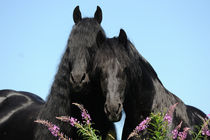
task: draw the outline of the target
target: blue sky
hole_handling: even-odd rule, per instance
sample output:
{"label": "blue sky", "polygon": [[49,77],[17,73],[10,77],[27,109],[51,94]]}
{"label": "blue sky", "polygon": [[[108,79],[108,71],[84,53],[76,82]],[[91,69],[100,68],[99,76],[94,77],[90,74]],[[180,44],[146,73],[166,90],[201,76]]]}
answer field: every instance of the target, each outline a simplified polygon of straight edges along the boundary
{"label": "blue sky", "polygon": [[73,25],[72,13],[74,8],[79,5],[83,18],[84,16],[93,17],[97,4],[102,8],[103,14],[102,25],[108,37],[118,36],[121,27],[126,31],[129,38],[134,44],[138,50],[151,64],[167,89],[179,97],[187,104],[192,105],[200,109],[206,113],[210,113],[210,17],[210,1],[208,0],[151,0],[134,0],[126,1],[120,0],[110,1],[112,0],[98,1],[94,0],[86,1],[60,0],[62,1],[48,0],[44,1],[38,0],[34,1],[20,0],[19,1],[11,0],[6,1],[0,0],[0,84],[0,89],[11,89],[27,91],[35,93],[45,99],[48,94],[60,61],[62,55],[66,46],[67,40]]}

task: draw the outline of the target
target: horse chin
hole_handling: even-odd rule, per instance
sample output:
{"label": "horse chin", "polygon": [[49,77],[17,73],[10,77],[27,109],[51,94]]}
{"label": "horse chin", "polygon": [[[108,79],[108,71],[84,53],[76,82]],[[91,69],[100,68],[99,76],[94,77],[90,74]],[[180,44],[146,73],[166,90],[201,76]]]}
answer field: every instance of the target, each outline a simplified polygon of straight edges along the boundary
{"label": "horse chin", "polygon": [[118,114],[112,114],[108,115],[108,120],[112,122],[117,122],[121,120],[122,116],[122,112]]}
{"label": "horse chin", "polygon": [[71,85],[71,90],[75,93],[79,93],[85,91],[86,87],[87,88],[86,84],[81,84],[79,85]]}
{"label": "horse chin", "polygon": [[73,87],[72,90],[76,93],[77,93],[81,92],[83,88],[78,86],[77,87]]}

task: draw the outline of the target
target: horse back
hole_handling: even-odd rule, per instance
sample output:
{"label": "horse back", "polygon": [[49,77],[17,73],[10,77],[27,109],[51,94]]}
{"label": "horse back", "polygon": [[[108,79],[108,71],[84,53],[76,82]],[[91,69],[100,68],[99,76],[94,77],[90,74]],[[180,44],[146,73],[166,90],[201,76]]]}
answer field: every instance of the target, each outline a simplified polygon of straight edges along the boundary
{"label": "horse back", "polygon": [[22,91],[6,90],[0,90],[0,139],[3,140],[22,139],[20,140],[31,139],[33,138],[33,130],[35,125],[34,121],[44,103],[44,101],[39,97],[34,94],[27,92]]}

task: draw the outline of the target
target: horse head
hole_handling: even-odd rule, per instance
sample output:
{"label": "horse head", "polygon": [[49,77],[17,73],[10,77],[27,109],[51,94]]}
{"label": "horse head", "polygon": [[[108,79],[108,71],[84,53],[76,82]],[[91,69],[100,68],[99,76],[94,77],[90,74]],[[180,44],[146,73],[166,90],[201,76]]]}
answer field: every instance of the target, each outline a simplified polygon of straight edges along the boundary
{"label": "horse head", "polygon": [[75,91],[82,91],[80,90],[84,88],[84,86],[88,84],[89,80],[89,75],[91,63],[92,56],[94,55],[94,50],[96,45],[96,41],[95,39],[98,32],[98,31],[102,31],[104,35],[104,32],[100,24],[102,20],[102,12],[100,7],[98,6],[94,16],[93,18],[82,18],[79,6],[77,6],[74,10],[73,15],[73,19],[75,23],[73,27],[68,41],[68,45],[70,53],[69,52],[70,61],[69,66],[70,64],[70,76],[69,78],[71,86]]}
{"label": "horse head", "polygon": [[96,54],[94,64],[94,68],[97,74],[96,74],[99,80],[100,85],[103,96],[105,99],[104,107],[104,111],[110,121],[116,122],[120,120],[122,116],[122,113],[123,105],[125,97],[127,82],[127,68],[129,64],[130,61],[127,50],[127,38],[126,33],[122,30],[121,30],[118,38],[116,38],[106,39],[104,35],[100,32],[98,34],[96,39],[97,45],[99,48]]}

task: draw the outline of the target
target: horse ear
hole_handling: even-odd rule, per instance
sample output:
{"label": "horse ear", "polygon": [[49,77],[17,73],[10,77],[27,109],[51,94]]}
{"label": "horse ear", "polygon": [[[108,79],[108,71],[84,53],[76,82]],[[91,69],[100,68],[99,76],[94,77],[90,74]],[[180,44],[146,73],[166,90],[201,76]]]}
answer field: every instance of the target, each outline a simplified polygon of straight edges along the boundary
{"label": "horse ear", "polygon": [[76,23],[77,23],[82,19],[81,14],[81,13],[78,5],[74,10],[73,15],[73,19],[76,25]]}
{"label": "horse ear", "polygon": [[119,43],[124,44],[122,45],[127,46],[127,37],[126,32],[122,29],[120,29],[119,38],[118,36],[119,42]]}
{"label": "horse ear", "polygon": [[102,19],[102,11],[100,7],[98,6],[97,5],[97,9],[94,15],[94,19],[96,19],[99,24],[101,23]]}
{"label": "horse ear", "polygon": [[100,45],[103,44],[106,39],[103,33],[101,32],[103,31],[99,31],[96,38],[96,42],[98,47],[102,46]]}

